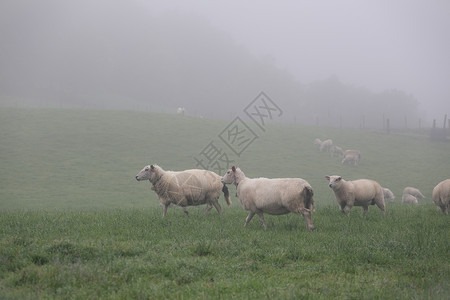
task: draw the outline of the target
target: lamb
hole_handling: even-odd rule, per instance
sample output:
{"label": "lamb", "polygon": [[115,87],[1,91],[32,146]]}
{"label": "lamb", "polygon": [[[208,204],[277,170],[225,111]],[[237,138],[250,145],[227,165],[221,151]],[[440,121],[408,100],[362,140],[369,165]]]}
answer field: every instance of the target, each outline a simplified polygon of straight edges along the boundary
{"label": "lamb", "polygon": [[195,206],[207,204],[204,214],[209,212],[213,205],[220,215],[222,213],[220,205],[218,201],[221,190],[224,194],[225,199],[229,207],[231,202],[228,189],[225,185],[221,183],[221,177],[215,173],[207,170],[194,169],[177,172],[169,171],[165,171],[160,167],[156,165],[148,165],[141,170],[135,177],[137,181],[149,180],[163,207],[163,217],[166,215],[168,207],[172,204],[181,206],[188,216],[187,206]]}
{"label": "lamb", "polygon": [[442,213],[448,215],[449,211],[450,203],[450,179],[446,179],[436,185],[432,192],[432,199],[433,201],[438,207]]}
{"label": "lamb", "polygon": [[423,194],[417,189],[413,187],[405,187],[403,191],[403,194],[408,194],[413,196],[422,200],[425,198]]}
{"label": "lamb", "polygon": [[321,147],[322,141],[320,139],[316,138],[313,143],[315,147],[319,150],[320,150],[320,145]]}
{"label": "lamb", "polygon": [[388,202],[394,202],[395,197],[391,190],[387,188],[382,188],[384,196],[385,201],[388,200],[390,201]]}
{"label": "lamb", "polygon": [[344,157],[341,162],[343,164],[352,163],[355,165],[359,164],[361,156],[359,150],[346,150],[344,153]]}
{"label": "lamb", "polygon": [[263,178],[255,178],[253,179],[246,177],[242,170],[233,166],[222,178],[223,184],[234,184],[237,189],[237,195],[243,208],[249,212],[244,227],[248,224],[255,214],[257,214],[264,228],[268,229],[263,214],[264,213],[275,215],[280,215],[290,213],[301,213],[305,220],[307,230],[313,230],[314,228],[311,217],[311,211],[314,202],[313,197],[313,190],[307,181],[300,178],[277,178],[273,179]]}
{"label": "lamb", "polygon": [[349,215],[350,211],[353,206],[363,206],[363,211],[362,216],[365,216],[368,210],[368,206],[376,204],[381,209],[383,216],[385,213],[385,204],[383,192],[380,184],[375,181],[367,179],[361,179],[353,181],[346,181],[340,176],[335,175],[331,176],[324,176],[329,182],[329,186],[333,191],[341,210],[344,214]]}
{"label": "lamb", "polygon": [[322,152],[329,152],[331,147],[333,144],[331,139],[326,139],[328,140],[323,141],[320,146],[319,150]]}
{"label": "lamb", "polygon": [[418,204],[418,201],[416,197],[410,194],[404,193],[402,196],[402,203],[411,204]]}
{"label": "lamb", "polygon": [[337,156],[338,157],[343,157],[344,155],[343,149],[340,147],[333,145],[332,145],[330,149],[331,155],[333,157]]}

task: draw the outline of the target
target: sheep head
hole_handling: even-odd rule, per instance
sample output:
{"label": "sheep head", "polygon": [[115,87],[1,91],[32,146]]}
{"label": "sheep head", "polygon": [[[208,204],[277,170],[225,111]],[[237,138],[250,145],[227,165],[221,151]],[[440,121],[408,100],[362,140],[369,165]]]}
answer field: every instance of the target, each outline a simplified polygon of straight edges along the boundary
{"label": "sheep head", "polygon": [[342,182],[342,177],[337,175],[332,175],[334,176],[325,176],[325,177],[329,182],[329,187],[333,189],[338,188]]}
{"label": "sheep head", "polygon": [[227,184],[235,184],[236,186],[238,185],[240,180],[242,180],[245,176],[243,172],[242,172],[240,168],[236,168],[235,166],[231,166],[233,167],[227,171],[225,175],[221,178],[222,183]]}
{"label": "sheep head", "polygon": [[156,175],[156,167],[153,165],[147,165],[135,176],[136,180],[140,181],[144,180],[148,180],[152,181],[152,179],[154,179]]}

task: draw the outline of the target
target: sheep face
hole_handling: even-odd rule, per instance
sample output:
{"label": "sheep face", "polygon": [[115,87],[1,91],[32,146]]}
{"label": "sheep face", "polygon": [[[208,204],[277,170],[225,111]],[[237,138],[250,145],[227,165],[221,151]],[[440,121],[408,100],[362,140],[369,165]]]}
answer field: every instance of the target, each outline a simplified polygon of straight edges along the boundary
{"label": "sheep face", "polygon": [[230,168],[222,178],[221,180],[223,184],[236,184],[236,168],[233,166],[231,170]]}
{"label": "sheep face", "polygon": [[135,179],[139,181],[146,180],[151,180],[155,175],[155,168],[153,165],[149,165],[145,167],[136,175]]}
{"label": "sheep face", "polygon": [[331,176],[325,176],[326,179],[329,180],[329,187],[333,189],[335,189],[339,188],[339,187],[342,182],[342,177],[340,176],[335,175]]}

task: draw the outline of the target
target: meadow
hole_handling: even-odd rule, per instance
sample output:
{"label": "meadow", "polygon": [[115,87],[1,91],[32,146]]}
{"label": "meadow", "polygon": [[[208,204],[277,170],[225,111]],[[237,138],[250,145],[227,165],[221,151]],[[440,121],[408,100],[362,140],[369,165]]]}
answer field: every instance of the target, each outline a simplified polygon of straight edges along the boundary
{"label": "meadow", "polygon": [[[230,208],[220,199],[224,214],[219,216],[214,209],[207,215],[202,214],[204,207],[191,207],[189,218],[179,209],[170,207],[164,219],[156,196],[147,182],[136,182],[134,175],[147,164],[158,164],[166,170],[181,170],[195,167],[195,158],[230,122],[163,114],[114,111],[29,109],[0,108],[0,275],[0,299],[158,299],[215,298],[262,299],[334,298],[349,299],[449,299],[450,292],[450,219],[439,212],[431,200],[431,191],[438,182],[450,176],[450,143],[430,142],[427,135],[413,131],[392,132],[388,134],[373,130],[321,128],[287,124],[270,124],[242,154],[231,158],[250,177],[302,177],[314,188],[316,211],[313,215],[314,232],[306,232],[304,219],[299,215],[265,216],[269,228],[265,231],[256,217],[244,228],[246,213],[240,206],[233,187],[229,187],[233,203]],[[387,203],[387,216],[382,216],[378,208],[372,205],[366,217],[361,217],[361,207],[354,207],[348,217],[341,213],[324,176],[340,174],[346,179],[371,178],[392,190],[396,196],[395,203]],[[341,165],[339,159],[317,151],[311,142],[316,138],[330,138],[341,147],[361,150],[362,158],[359,166]],[[418,187],[427,198],[415,206],[401,204],[401,192],[405,186]]]}

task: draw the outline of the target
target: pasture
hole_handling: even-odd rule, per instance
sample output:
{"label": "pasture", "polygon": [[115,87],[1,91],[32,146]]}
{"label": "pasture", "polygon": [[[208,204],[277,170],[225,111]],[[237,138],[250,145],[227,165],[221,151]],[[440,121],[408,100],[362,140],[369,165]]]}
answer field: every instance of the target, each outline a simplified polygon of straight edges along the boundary
{"label": "pasture", "polygon": [[[450,143],[430,142],[428,137],[411,131],[387,134],[369,130],[349,130],[280,124],[271,124],[241,155],[232,158],[248,177],[302,177],[314,188],[316,211],[312,216],[316,231],[305,231],[303,218],[299,215],[265,216],[268,228],[265,232],[256,217],[247,227],[243,227],[247,213],[241,208],[233,186],[229,186],[233,206],[227,207],[222,195],[219,200],[224,212],[220,217],[215,210],[203,216],[203,207],[189,207],[190,216],[186,217],[181,209],[170,207],[164,220],[155,194],[148,182],[137,182],[133,176],[147,164],[158,164],[166,170],[182,170],[196,167],[194,157],[227,126],[230,122],[160,114],[117,111],[47,110],[0,108],[0,115],[0,256],[0,298],[11,299],[44,298],[66,299],[106,298],[110,299],[205,298],[297,299],[302,298],[386,298],[449,299],[450,292],[450,218],[440,213],[431,201],[431,191],[438,182],[450,176]],[[362,208],[354,206],[348,218],[341,213],[324,175],[341,175],[346,179],[371,178],[393,191],[396,197],[395,203],[388,203],[386,216],[382,216],[378,208],[370,206],[366,218],[361,217]],[[329,139],[345,149],[359,149],[362,154],[360,166],[341,165],[339,159],[317,151],[311,142],[316,138]],[[400,204],[404,186],[418,187],[426,197],[416,206]]]}

